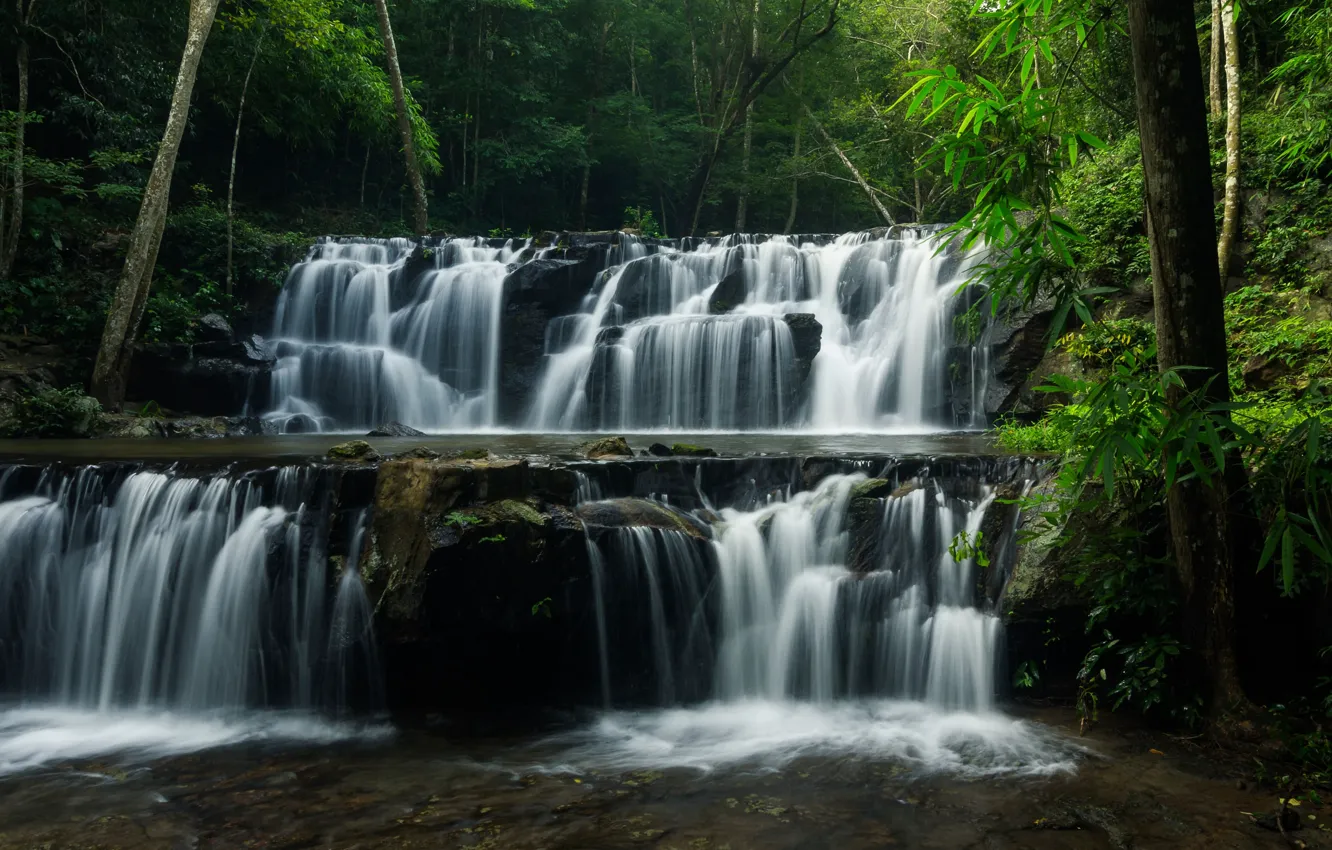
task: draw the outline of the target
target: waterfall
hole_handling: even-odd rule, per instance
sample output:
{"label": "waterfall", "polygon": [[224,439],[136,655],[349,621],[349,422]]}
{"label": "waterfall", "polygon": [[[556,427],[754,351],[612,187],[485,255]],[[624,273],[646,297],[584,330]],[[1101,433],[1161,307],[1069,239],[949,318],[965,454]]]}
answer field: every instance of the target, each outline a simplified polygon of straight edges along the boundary
{"label": "waterfall", "polygon": [[944,708],[984,710],[993,706],[999,621],[995,613],[975,605],[975,565],[971,559],[955,560],[949,546],[960,531],[975,534],[994,496],[989,491],[972,500],[949,494],[932,479],[902,495],[884,499],[877,560],[863,575],[853,572],[847,562],[848,531],[844,526],[850,492],[864,475],[830,476],[812,490],[752,512],[723,511],[725,526],[718,542],[722,602],[721,643],[716,694],[723,699],[751,697],[827,700],[850,696],[885,696],[924,700]]}
{"label": "waterfall", "polygon": [[[695,549],[663,547],[663,531],[639,527],[612,528],[590,547],[604,698],[611,707],[592,728],[555,736],[569,753],[560,764],[619,770],[675,766],[708,769],[735,764],[781,767],[804,756],[881,758],[924,772],[946,771],[978,778],[1010,774],[1045,775],[1071,770],[1077,755],[1037,728],[995,711],[1001,626],[974,559],[953,544],[962,531],[974,536],[993,519],[1001,487],[1020,492],[1031,468],[919,471],[905,479],[871,480],[858,470],[827,475],[807,489],[773,495],[767,503],[698,513],[715,524],[710,557],[700,562]],[[705,700],[681,702],[682,670],[710,682]],[[655,687],[629,687],[634,672],[648,675]]]}
{"label": "waterfall", "polygon": [[[847,234],[829,242],[796,243],[788,237],[734,237],[700,243],[691,250],[664,248],[606,271],[581,313],[566,318],[546,340],[547,365],[529,424],[538,430],[601,430],[646,429],[767,430],[785,428],[828,430],[930,429],[955,424],[949,404],[953,368],[977,369],[976,341],[964,341],[965,361],[959,361],[952,319],[964,303],[956,297],[969,268],[966,259],[940,249],[932,228],[874,237],[866,233]],[[812,313],[823,329],[806,399],[801,397],[795,347],[785,317]],[[972,425],[977,405],[972,397],[965,424]],[[983,375],[971,387],[984,387]]]}
{"label": "waterfall", "polygon": [[[829,237],[751,236],[648,242],[625,233],[599,247],[585,283],[557,314],[505,324],[519,298],[553,299],[554,280],[537,266],[531,293],[506,292],[506,276],[527,262],[558,263],[556,247],[533,248],[530,240],[321,240],[289,274],[276,310],[272,340],[277,357],[265,417],[281,431],[364,430],[391,420],[433,432],[518,427],[539,431],[709,430],[920,431],[985,425],[984,402],[989,363],[984,328],[956,329],[954,319],[974,298],[962,291],[974,259],[940,245],[937,227],[906,228]],[[534,337],[521,362],[501,361],[503,339]],[[535,374],[501,384],[502,370],[532,368]]]}
{"label": "waterfall", "polygon": [[497,247],[479,239],[453,239],[413,252],[416,244],[404,239],[347,242],[320,240],[305,260],[291,270],[276,309],[272,343],[279,360],[273,373],[269,418],[281,431],[364,430],[391,420],[428,430],[478,429],[496,425],[499,342],[504,280],[509,264],[526,246],[526,242],[506,241]]}
{"label": "waterfall", "polygon": [[[258,709],[338,710],[347,707],[371,708],[364,695],[378,686],[377,658],[369,633],[369,607],[352,562],[334,593],[327,574],[328,491],[315,468],[288,467],[254,474],[188,476],[177,473],[90,466],[69,470],[48,466],[34,482],[9,473],[0,477],[0,654],[0,696],[24,706],[40,706],[82,729],[94,729],[93,715],[117,722],[169,712],[174,719],[197,717],[205,726]],[[167,745],[166,739],[154,738],[151,724],[133,731],[136,743]],[[0,724],[29,730],[24,708],[0,718]],[[23,759],[8,750],[0,753],[0,774]],[[46,730],[52,749],[71,730]],[[5,738],[5,748],[22,745],[23,734]],[[82,739],[78,746],[96,751],[96,739]],[[360,537],[364,514],[350,536]]]}

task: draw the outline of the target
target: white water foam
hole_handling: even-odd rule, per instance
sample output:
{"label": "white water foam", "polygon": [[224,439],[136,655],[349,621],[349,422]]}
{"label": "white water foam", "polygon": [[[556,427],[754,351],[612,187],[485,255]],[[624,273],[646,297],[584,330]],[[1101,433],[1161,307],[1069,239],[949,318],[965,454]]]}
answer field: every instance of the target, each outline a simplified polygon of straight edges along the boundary
{"label": "white water foam", "polygon": [[383,741],[395,734],[389,725],[332,721],[305,712],[184,713],[155,710],[94,711],[50,704],[21,706],[0,711],[0,777],[63,762],[109,758],[126,764],[245,743],[264,742],[291,745],[326,745],[350,740]]}
{"label": "white water foam", "polygon": [[734,700],[695,707],[646,712],[608,712],[586,729],[549,739],[563,750],[558,763],[542,769],[553,772],[623,771],[651,769],[686,768],[709,771],[731,768],[779,769],[804,758],[851,758],[900,764],[916,775],[946,774],[972,779],[1000,776],[1038,777],[1072,773],[1089,751],[1048,728],[993,712],[951,712],[923,702],[896,700],[849,701],[823,704],[772,700]]}

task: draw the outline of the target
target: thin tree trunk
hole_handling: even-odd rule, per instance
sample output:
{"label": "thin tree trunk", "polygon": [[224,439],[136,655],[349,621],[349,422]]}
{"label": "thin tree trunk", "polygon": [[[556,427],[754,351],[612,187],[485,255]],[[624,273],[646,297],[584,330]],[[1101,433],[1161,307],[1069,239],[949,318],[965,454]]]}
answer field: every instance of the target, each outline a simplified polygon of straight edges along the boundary
{"label": "thin tree trunk", "polygon": [[[6,279],[11,275],[17,252],[23,217],[25,170],[25,136],[26,118],[29,90],[29,46],[26,38],[20,36],[16,57],[18,77],[17,105],[11,155],[12,159],[8,222],[0,222],[0,279]],[[18,9],[26,31],[26,21],[31,19],[31,5],[24,16],[23,3],[19,0]]]}
{"label": "thin tree trunk", "polygon": [[261,50],[265,34],[261,30],[252,60],[247,70],[238,102],[236,122],[230,165],[227,199],[227,253],[225,287],[226,294],[231,295],[233,291],[234,210],[234,189],[239,143],[244,107],[250,79]]}
{"label": "thin tree trunk", "polygon": [[416,155],[414,137],[400,66],[386,0],[376,0],[380,31],[386,53],[386,58],[399,130],[402,138],[406,172],[413,196],[413,230],[417,236],[425,235],[428,231],[428,206],[423,179]]}
{"label": "thin tree trunk", "polygon": [[153,269],[166,219],[173,171],[188,117],[191,96],[206,41],[217,11],[219,0],[191,0],[187,39],[183,52],[164,135],[143,193],[140,210],[131,236],[125,263],[106,321],[91,381],[91,393],[108,409],[118,411],[123,401],[133,347],[151,285]]}
{"label": "thin tree trunk", "polygon": [[[851,173],[883,220],[890,226],[895,226],[895,222],[863,175],[848,158],[833,138],[827,133],[808,106],[801,99],[800,103],[806,117],[819,135],[847,169]],[[788,89],[793,88],[787,82]]]}
{"label": "thin tree trunk", "polygon": [[1235,17],[1235,0],[1222,0],[1222,17],[1225,45],[1225,61],[1227,122],[1226,131],[1226,174],[1222,229],[1217,251],[1220,274],[1223,287],[1228,276],[1232,248],[1238,233],[1241,201],[1240,194],[1241,104],[1239,56]]}
{"label": "thin tree trunk", "polygon": [[[783,232],[788,234],[792,232],[797,213],[798,203],[799,176],[792,176],[791,192],[789,209]],[[792,159],[798,163],[801,152],[803,129],[802,124],[804,115],[802,110],[796,117],[794,133],[793,154]]]}
{"label": "thin tree trunk", "polygon": [[359,207],[363,209],[365,205],[365,190],[369,165],[371,156],[371,147],[367,143],[360,182]]}
{"label": "thin tree trunk", "polygon": [[[1206,402],[1226,402],[1229,398],[1222,288],[1214,253],[1216,242],[1203,82],[1191,0],[1129,0],[1128,11],[1144,172],[1145,196],[1151,251],[1159,368],[1197,367],[1181,373],[1189,391],[1206,389]],[[1234,487],[1233,476],[1219,477],[1208,486],[1198,479],[1175,484],[1166,494],[1173,553],[1183,593],[1183,627],[1186,641],[1199,653],[1212,683],[1214,707],[1224,708],[1244,701],[1234,646],[1234,566],[1228,498]],[[1169,398],[1177,402],[1185,391],[1172,386]],[[1243,471],[1235,462],[1226,469]]]}
{"label": "thin tree trunk", "polygon": [[1211,116],[1220,117],[1223,111],[1223,64],[1225,55],[1222,15],[1222,0],[1211,0],[1210,50],[1209,61],[1209,70],[1210,92],[1209,104]]}
{"label": "thin tree trunk", "polygon": [[[750,167],[752,147],[752,129],[754,104],[752,99],[745,109],[745,121],[743,135],[743,146],[741,188],[737,203],[736,224],[736,232],[745,232],[746,226],[748,201],[750,189]],[[758,22],[760,11],[760,0],[754,0],[752,12],[752,31],[750,61],[755,63],[758,53],[759,31]]]}

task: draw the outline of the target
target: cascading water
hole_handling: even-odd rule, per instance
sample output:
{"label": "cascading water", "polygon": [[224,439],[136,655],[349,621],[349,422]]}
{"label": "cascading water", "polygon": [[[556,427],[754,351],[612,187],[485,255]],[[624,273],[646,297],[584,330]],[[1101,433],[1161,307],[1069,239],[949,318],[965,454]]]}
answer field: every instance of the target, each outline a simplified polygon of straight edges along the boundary
{"label": "cascading water", "polygon": [[[723,508],[716,524],[714,583],[697,594],[693,610],[673,616],[660,610],[650,590],[640,602],[648,611],[635,616],[656,635],[715,622],[712,701],[696,707],[607,714],[592,733],[572,737],[582,757],[592,763],[626,767],[681,765],[705,767],[756,760],[784,763],[804,755],[848,751],[974,775],[1019,771],[1039,774],[1068,769],[1070,762],[1030,727],[993,712],[1001,623],[977,580],[977,568],[967,548],[954,545],[964,531],[974,542],[999,489],[983,480],[929,476],[928,469],[879,499],[857,493],[865,474],[830,474],[812,488],[749,510]],[[606,601],[642,563],[645,577],[660,584],[662,575],[696,575],[694,560],[661,565],[648,546],[630,546],[617,551],[599,550],[597,600],[599,618],[614,610]],[[618,694],[616,664],[606,662],[608,628],[602,619],[600,630],[605,695]],[[679,665],[659,653],[651,667],[660,676],[676,676]],[[646,529],[633,529],[636,538],[646,538]]]}
{"label": "cascading water", "polygon": [[306,259],[292,269],[277,306],[273,338],[278,361],[273,374],[269,418],[283,431],[364,430],[392,420],[422,429],[453,430],[485,428],[496,425],[498,354],[504,278],[510,262],[526,245],[512,240],[494,248],[483,239],[452,239],[418,252],[428,271],[407,273],[415,244],[405,239],[374,242],[321,240]]}
{"label": "cascading water", "polygon": [[984,393],[989,366],[984,343],[971,332],[958,334],[953,321],[967,300],[958,293],[969,272],[970,258],[939,247],[936,228],[895,228],[889,233],[852,233],[837,237],[743,236],[649,244],[623,233],[599,255],[606,264],[575,312],[543,319],[544,350],[537,377],[517,379],[501,400],[501,369],[536,368],[537,364],[500,362],[505,335],[537,333],[528,325],[507,326],[506,274],[524,262],[543,259],[556,248],[532,249],[526,242],[460,238],[422,249],[405,240],[347,242],[322,240],[289,276],[278,306],[274,332],[277,355],[267,418],[284,430],[363,430],[390,420],[433,431],[520,427],[541,431],[630,430],[726,430],[912,431],[984,426]]}
{"label": "cascading water", "polygon": [[[48,467],[35,482],[20,482],[15,467],[0,476],[0,644],[0,693],[19,707],[0,713],[0,774],[51,758],[129,749],[163,752],[262,735],[323,738],[335,733],[325,724],[271,719],[256,725],[254,711],[280,708],[339,712],[349,707],[365,708],[379,677],[369,622],[369,608],[357,574],[361,527],[354,529],[344,573],[335,592],[328,574],[326,493],[314,468],[286,467],[265,474],[192,477],[176,473],[84,467],[71,472]],[[97,736],[102,724],[123,733]]]}
{"label": "cascading water", "polygon": [[[931,230],[905,230],[891,238],[849,233],[828,244],[796,244],[786,237],[734,237],[684,250],[665,249],[609,270],[581,314],[567,318],[547,340],[547,370],[533,409],[531,426],[544,430],[685,429],[744,430],[802,427],[830,430],[920,429],[954,424],[948,405],[956,294],[967,274],[964,259],[940,250]],[[802,400],[789,317],[811,314],[822,327],[821,349],[814,360],[808,400]]]}

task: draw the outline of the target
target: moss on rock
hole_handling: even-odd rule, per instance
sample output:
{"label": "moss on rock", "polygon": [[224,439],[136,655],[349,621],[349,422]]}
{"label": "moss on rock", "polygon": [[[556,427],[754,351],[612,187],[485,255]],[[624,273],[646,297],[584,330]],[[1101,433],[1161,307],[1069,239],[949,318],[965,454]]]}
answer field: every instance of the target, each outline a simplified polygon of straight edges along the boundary
{"label": "moss on rock", "polygon": [[633,452],[625,438],[621,436],[601,438],[584,443],[578,447],[578,452],[588,459],[598,459],[632,457]]}
{"label": "moss on rock", "polygon": [[342,462],[374,462],[380,460],[380,455],[365,440],[353,440],[331,447],[327,453],[327,457],[332,460]]}

